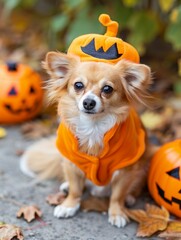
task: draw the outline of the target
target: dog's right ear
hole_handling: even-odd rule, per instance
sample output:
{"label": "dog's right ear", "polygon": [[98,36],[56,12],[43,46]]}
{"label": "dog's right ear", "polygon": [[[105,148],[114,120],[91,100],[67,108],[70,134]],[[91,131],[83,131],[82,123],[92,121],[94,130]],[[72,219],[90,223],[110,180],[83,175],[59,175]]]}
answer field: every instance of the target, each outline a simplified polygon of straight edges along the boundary
{"label": "dog's right ear", "polygon": [[46,69],[46,70],[51,77],[55,79],[63,78],[64,79],[71,70],[73,66],[77,62],[77,58],[74,57],[63,53],[55,52],[51,52],[47,53],[45,60],[43,63],[43,68]]}
{"label": "dog's right ear", "polygon": [[79,62],[79,58],[75,57],[75,56],[57,52],[48,52],[46,56],[45,60],[42,64],[43,67],[47,72],[50,76],[50,79],[47,81],[46,86],[50,100],[54,101],[58,96],[63,88],[66,87],[69,79],[78,62]]}

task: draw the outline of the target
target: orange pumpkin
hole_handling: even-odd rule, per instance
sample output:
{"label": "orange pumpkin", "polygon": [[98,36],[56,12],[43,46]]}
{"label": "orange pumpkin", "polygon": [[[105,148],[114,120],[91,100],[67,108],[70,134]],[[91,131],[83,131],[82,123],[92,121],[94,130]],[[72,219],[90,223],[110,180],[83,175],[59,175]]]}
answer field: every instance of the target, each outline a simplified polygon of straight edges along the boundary
{"label": "orange pumpkin", "polygon": [[99,18],[100,23],[104,26],[107,27],[107,31],[104,35],[96,34],[89,34],[83,35],[74,39],[70,46],[67,52],[76,55],[80,57],[81,61],[93,61],[111,63],[115,63],[121,60],[122,59],[126,59],[132,61],[136,63],[139,63],[139,55],[136,49],[132,46],[121,39],[116,37],[117,36],[118,28],[118,23],[110,19],[109,15],[105,14],[101,14]]}
{"label": "orange pumpkin", "polygon": [[172,142],[166,144],[162,146],[154,156],[151,162],[148,178],[148,187],[151,194],[154,199],[159,205],[164,207],[173,214],[181,218],[181,138]]}
{"label": "orange pumpkin", "polygon": [[41,88],[42,82],[40,76],[27,65],[12,63],[0,66],[0,123],[18,123],[23,121],[28,120],[36,116],[40,112],[42,105],[43,93],[42,86]]}

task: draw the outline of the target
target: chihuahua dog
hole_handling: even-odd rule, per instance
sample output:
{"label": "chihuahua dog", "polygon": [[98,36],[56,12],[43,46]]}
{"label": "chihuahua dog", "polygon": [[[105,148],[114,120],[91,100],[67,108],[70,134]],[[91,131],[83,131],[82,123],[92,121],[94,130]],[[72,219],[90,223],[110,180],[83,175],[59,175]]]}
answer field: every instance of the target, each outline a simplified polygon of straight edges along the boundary
{"label": "chihuahua dog", "polygon": [[64,125],[58,131],[58,136],[57,145],[60,152],[65,179],[68,183],[69,188],[67,197],[61,205],[55,207],[54,215],[59,218],[65,218],[74,216],[79,209],[86,178],[90,179],[92,184],[103,190],[105,188],[111,187],[110,198],[110,203],[108,213],[108,221],[113,225],[119,227],[124,227],[129,220],[126,211],[125,203],[132,204],[135,202],[135,198],[139,195],[145,182],[149,163],[148,159],[150,154],[145,132],[136,113],[133,108],[134,103],[138,101],[144,104],[148,104],[149,96],[147,89],[151,82],[151,77],[150,68],[146,65],[134,63],[126,60],[121,60],[115,64],[109,64],[102,62],[81,62],[79,57],[69,54],[54,52],[49,52],[43,64],[51,78],[47,82],[47,88],[50,101],[58,103],[58,113]]}

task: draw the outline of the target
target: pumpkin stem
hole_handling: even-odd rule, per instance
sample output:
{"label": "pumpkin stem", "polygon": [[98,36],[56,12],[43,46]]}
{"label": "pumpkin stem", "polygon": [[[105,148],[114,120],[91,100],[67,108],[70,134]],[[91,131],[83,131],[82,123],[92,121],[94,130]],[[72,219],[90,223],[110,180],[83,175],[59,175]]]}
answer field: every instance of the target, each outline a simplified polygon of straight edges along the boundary
{"label": "pumpkin stem", "polygon": [[111,20],[109,15],[105,14],[101,14],[99,17],[99,21],[103,26],[107,27],[107,30],[105,34],[104,35],[108,36],[115,37],[117,36],[118,28],[119,25],[118,24],[116,21],[113,21]]}

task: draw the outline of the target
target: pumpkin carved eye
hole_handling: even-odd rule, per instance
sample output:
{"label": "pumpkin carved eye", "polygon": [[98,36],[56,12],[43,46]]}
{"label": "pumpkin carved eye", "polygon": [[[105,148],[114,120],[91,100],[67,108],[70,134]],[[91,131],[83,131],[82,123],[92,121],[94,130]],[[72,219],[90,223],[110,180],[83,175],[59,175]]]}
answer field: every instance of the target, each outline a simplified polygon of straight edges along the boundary
{"label": "pumpkin carved eye", "polygon": [[33,86],[31,86],[29,92],[30,94],[34,94],[36,92]]}
{"label": "pumpkin carved eye", "polygon": [[170,176],[176,179],[180,180],[179,172],[180,168],[180,167],[176,167],[178,168],[175,168],[167,172],[166,173]]}
{"label": "pumpkin carved eye", "polygon": [[15,87],[13,86],[8,93],[8,96],[16,96],[17,95],[17,91]]}

